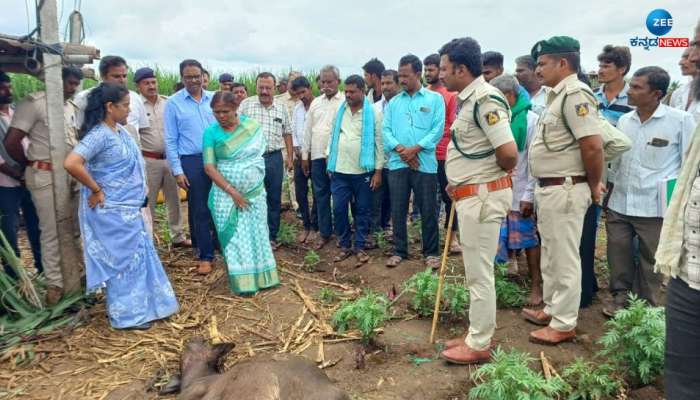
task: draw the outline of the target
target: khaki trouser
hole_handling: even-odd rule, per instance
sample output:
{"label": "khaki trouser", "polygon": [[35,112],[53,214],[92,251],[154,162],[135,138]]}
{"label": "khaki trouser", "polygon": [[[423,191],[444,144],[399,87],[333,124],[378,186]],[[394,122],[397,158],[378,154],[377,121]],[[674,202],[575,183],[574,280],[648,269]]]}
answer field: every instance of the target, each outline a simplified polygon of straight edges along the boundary
{"label": "khaki trouser", "polygon": [[[63,288],[63,279],[61,267],[61,254],[59,245],[52,179],[51,171],[38,170],[28,166],[25,173],[26,185],[31,194],[32,200],[35,206],[39,220],[42,262],[44,269],[44,274],[48,285]],[[77,189],[77,185],[73,182],[70,186],[73,194],[73,200],[69,217],[72,221],[74,241],[69,242],[75,246],[71,251],[76,251],[76,260],[81,260],[80,232],[78,220],[79,193]]]}
{"label": "khaki trouser", "polygon": [[572,184],[569,177],[564,184],[544,187],[536,186],[535,197],[537,208],[538,228],[541,238],[541,267],[543,282],[544,312],[552,316],[550,327],[558,331],[570,331],[576,327],[581,294],[581,263],[579,251],[585,213],[591,204],[590,189],[587,183]]}
{"label": "khaki trouser", "polygon": [[481,185],[480,191],[478,195],[459,200],[456,204],[466,281],[470,294],[470,303],[469,314],[470,324],[466,342],[469,347],[475,350],[483,350],[489,348],[491,339],[496,327],[496,299],[494,269],[494,261],[497,251],[500,227],[511,205],[512,199],[512,192],[511,188],[487,193],[485,185]]}
{"label": "khaki trouser", "polygon": [[161,160],[144,157],[146,169],[149,205],[151,217],[155,218],[155,210],[158,193],[162,188],[165,201],[168,211],[168,219],[172,243],[178,243],[187,240],[183,230],[183,219],[180,206],[179,188],[166,160]]}

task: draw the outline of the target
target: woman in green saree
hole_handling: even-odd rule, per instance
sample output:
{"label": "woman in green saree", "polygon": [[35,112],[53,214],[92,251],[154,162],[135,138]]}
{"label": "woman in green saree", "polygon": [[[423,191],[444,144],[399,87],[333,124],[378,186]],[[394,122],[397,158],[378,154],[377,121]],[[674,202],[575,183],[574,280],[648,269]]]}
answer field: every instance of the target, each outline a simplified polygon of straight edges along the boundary
{"label": "woman in green saree", "polygon": [[233,292],[240,295],[256,294],[259,290],[279,285],[279,278],[275,260],[269,240],[267,217],[266,194],[264,187],[265,168],[262,156],[265,146],[265,139],[257,121],[237,115],[238,104],[233,94],[229,92],[217,92],[212,98],[211,107],[218,122],[205,129],[203,143],[204,170],[214,183],[209,194],[209,205],[227,266],[230,287]]}

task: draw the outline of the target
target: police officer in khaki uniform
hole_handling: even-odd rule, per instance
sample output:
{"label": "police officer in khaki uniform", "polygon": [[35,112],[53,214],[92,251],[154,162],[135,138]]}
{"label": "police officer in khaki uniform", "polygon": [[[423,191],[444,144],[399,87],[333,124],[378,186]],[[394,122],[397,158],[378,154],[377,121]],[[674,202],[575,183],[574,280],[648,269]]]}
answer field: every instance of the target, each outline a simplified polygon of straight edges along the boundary
{"label": "police officer in khaki uniform", "polygon": [[143,101],[150,127],[140,130],[141,146],[142,154],[145,162],[148,190],[148,203],[152,217],[155,218],[155,210],[158,194],[162,190],[168,210],[168,218],[171,240],[173,247],[192,247],[191,241],[186,238],[183,227],[183,219],[180,204],[179,188],[167,162],[165,155],[164,126],[163,119],[167,97],[158,94],[158,85],[154,71],[150,68],[144,67],[134,72],[134,81]]}
{"label": "police officer in khaki uniform", "polygon": [[440,52],[440,76],[448,90],[457,92],[458,114],[451,128],[452,138],[447,150],[446,173],[449,184],[447,190],[454,201],[458,218],[466,280],[470,293],[470,323],[468,335],[448,341],[442,355],[449,363],[468,364],[488,361],[490,357],[491,341],[496,325],[496,298],[493,261],[496,255],[501,224],[509,209],[512,201],[511,179],[508,172],[517,165],[517,148],[509,125],[510,111],[503,94],[485,81],[482,75],[481,52],[479,44],[473,39],[468,37],[453,40],[443,46]]}
{"label": "police officer in khaki uniform", "polygon": [[[56,304],[63,296],[63,280],[61,268],[61,252],[59,246],[54,199],[52,169],[64,167],[51,164],[49,140],[50,135],[47,120],[46,98],[44,91],[31,94],[17,106],[5,143],[8,153],[21,164],[27,166],[25,173],[26,185],[31,194],[39,219],[42,261],[45,276],[48,286],[46,294],[46,303],[50,305]],[[70,99],[75,93],[83,76],[82,72],[74,66],[63,67],[63,74],[65,138],[69,152],[78,142],[76,119],[77,107]],[[69,185],[75,200],[71,207],[71,217],[73,221],[75,240],[72,247],[63,251],[75,251],[75,259],[82,260],[79,239],[80,235],[77,221],[78,199],[78,185],[70,178]],[[21,142],[26,135],[30,142],[25,158]]]}
{"label": "police officer in khaki uniform", "polygon": [[579,250],[584,216],[591,202],[599,203],[604,187],[602,183],[603,159],[602,125],[597,112],[596,101],[589,88],[576,77],[580,61],[579,42],[571,37],[558,36],[538,42],[533,48],[531,54],[537,61],[536,73],[541,77],[543,84],[552,88],[546,99],[546,108],[539,120],[536,133],[529,150],[529,165],[531,173],[537,181],[535,192],[536,212],[538,219],[538,228],[542,241],[541,269],[543,277],[543,293],[545,306],[543,310],[523,309],[523,317],[528,321],[545,327],[530,333],[530,341],[552,345],[574,339],[581,293],[581,274]]}

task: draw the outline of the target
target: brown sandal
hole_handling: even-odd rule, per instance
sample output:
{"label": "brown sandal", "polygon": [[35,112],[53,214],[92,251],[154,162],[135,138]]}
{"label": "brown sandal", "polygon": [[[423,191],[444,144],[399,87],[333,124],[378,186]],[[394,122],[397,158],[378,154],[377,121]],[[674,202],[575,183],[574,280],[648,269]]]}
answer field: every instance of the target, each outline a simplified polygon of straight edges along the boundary
{"label": "brown sandal", "polygon": [[350,249],[341,249],[340,253],[334,257],[334,262],[340,262],[350,257],[353,253]]}
{"label": "brown sandal", "polygon": [[425,261],[425,265],[430,268],[434,271],[436,271],[440,269],[441,265],[440,258],[439,258],[435,256],[428,256]]}
{"label": "brown sandal", "polygon": [[199,261],[198,266],[197,273],[201,275],[205,275],[209,274],[212,270],[212,262],[210,261]]}
{"label": "brown sandal", "polygon": [[360,251],[356,253],[356,257],[357,261],[356,267],[358,267],[368,262],[370,259],[369,255],[365,252],[364,251]]}
{"label": "brown sandal", "polygon": [[401,262],[403,259],[399,256],[395,255],[388,258],[385,264],[386,267],[390,268],[394,268],[398,266]]}
{"label": "brown sandal", "polygon": [[314,250],[316,250],[317,251],[322,249],[326,244],[330,242],[330,238],[327,238],[319,237],[315,242],[313,245]]}

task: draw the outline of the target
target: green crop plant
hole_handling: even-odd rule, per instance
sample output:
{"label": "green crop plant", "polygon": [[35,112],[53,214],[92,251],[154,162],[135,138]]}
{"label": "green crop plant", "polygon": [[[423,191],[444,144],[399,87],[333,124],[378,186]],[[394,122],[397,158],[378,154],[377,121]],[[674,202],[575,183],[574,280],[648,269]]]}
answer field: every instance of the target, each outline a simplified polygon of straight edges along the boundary
{"label": "green crop plant", "polygon": [[445,283],[444,288],[444,292],[442,300],[443,307],[446,307],[448,314],[454,319],[462,317],[465,317],[468,310],[469,302],[469,293],[465,286],[462,284]]}
{"label": "green crop plant", "polygon": [[597,363],[587,362],[580,358],[576,358],[574,362],[565,368],[562,374],[562,378],[566,381],[569,386],[566,400],[601,400],[613,398],[623,390],[623,381],[619,375],[614,365],[607,363]]}
{"label": "green crop plant", "polygon": [[[44,90],[45,86],[42,81],[30,75],[22,74],[9,74],[12,80],[13,92],[13,96],[16,101],[22,100],[27,94],[38,91]],[[180,77],[178,73],[155,66],[153,67],[158,85],[158,90],[160,94],[169,96],[175,93],[175,88],[178,82],[180,82]],[[252,96],[256,94],[256,87],[255,82],[258,72],[254,71],[247,71],[249,72],[233,73],[237,82],[243,83],[246,88],[248,95]],[[315,78],[317,75],[317,71],[307,71],[304,75],[309,78],[314,96],[321,95]],[[219,70],[211,73],[208,90],[214,91],[219,89],[218,75],[220,75]],[[136,91],[136,87],[133,81],[133,75],[134,71],[144,65],[132,66],[128,72],[127,85],[130,90]],[[97,85],[98,81],[87,78],[83,80],[83,88],[86,89]],[[277,76],[286,76],[289,71],[280,71]],[[343,91],[341,83],[340,91]]]}
{"label": "green crop plant", "polygon": [[284,245],[288,246],[293,244],[296,240],[297,229],[295,225],[288,223],[284,221],[281,221],[279,229],[277,238],[278,242]]}
{"label": "green crop plant", "polygon": [[380,231],[374,232],[373,236],[375,240],[377,246],[381,251],[385,251],[389,249],[389,245],[388,241],[386,237],[386,232],[382,230]]}
{"label": "green crop plant", "polygon": [[408,235],[409,243],[420,241],[422,236],[422,228],[421,219],[419,218],[410,222],[407,229]]}
{"label": "green crop plant", "polygon": [[352,301],[343,301],[332,317],[332,323],[334,327],[340,334],[350,329],[358,329],[362,335],[363,342],[367,344],[374,338],[376,334],[375,330],[381,326],[389,318],[388,311],[389,300],[384,296],[368,291],[361,297]]}
{"label": "green crop plant", "polygon": [[319,290],[317,297],[322,303],[326,303],[327,304],[332,303],[338,300],[339,296],[339,294],[335,291],[331,289],[324,287]]}
{"label": "green crop plant", "polygon": [[496,264],[495,271],[495,285],[497,300],[498,304],[504,307],[518,307],[522,306],[527,295],[527,290],[521,286],[509,279],[507,275],[507,265],[503,264]]}
{"label": "green crop plant", "polygon": [[171,245],[172,239],[170,233],[170,228],[169,224],[168,211],[164,204],[157,204],[155,208],[155,215],[152,216],[154,226],[157,224],[158,227],[156,231],[161,241],[166,245]]}
{"label": "green crop plant", "polygon": [[547,379],[540,373],[530,369],[528,363],[535,361],[528,354],[514,349],[507,352],[498,347],[492,354],[492,361],[478,369],[472,376],[473,381],[481,383],[471,389],[468,396],[469,400],[503,400],[507,399],[528,400],[550,400],[558,398],[566,390],[566,384],[560,377],[554,377]]}
{"label": "green crop plant", "polygon": [[313,266],[317,264],[321,261],[320,256],[313,250],[309,250],[306,254],[304,258],[304,264],[308,266]]}
{"label": "green crop plant", "polygon": [[[403,286],[404,290],[412,294],[410,305],[420,316],[427,317],[433,314],[438,284],[438,278],[429,267],[424,271],[419,272],[415,274],[406,281]],[[466,313],[469,302],[469,294],[464,285],[447,282],[444,282],[440,310],[446,312],[453,318],[463,317]]]}
{"label": "green crop plant", "polygon": [[662,371],[664,364],[665,326],[665,317],[663,307],[650,307],[644,300],[638,299],[635,295],[630,295],[628,307],[617,312],[613,318],[606,322],[607,332],[597,341],[604,346],[599,354],[626,371],[631,379],[646,384],[653,382]]}

